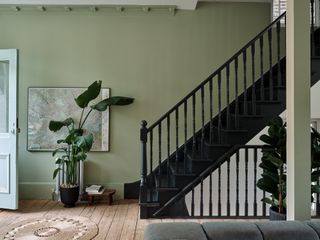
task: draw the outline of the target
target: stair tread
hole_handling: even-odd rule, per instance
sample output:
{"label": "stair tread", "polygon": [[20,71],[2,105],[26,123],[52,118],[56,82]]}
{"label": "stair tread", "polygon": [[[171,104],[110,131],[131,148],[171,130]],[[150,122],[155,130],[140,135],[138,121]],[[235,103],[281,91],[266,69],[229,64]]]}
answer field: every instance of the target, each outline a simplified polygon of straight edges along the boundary
{"label": "stair tread", "polygon": [[[226,132],[232,132],[245,133],[249,131],[245,129],[235,129],[230,128],[228,129],[223,127],[225,126],[222,126],[221,131]],[[214,126],[213,129],[214,127],[217,131],[218,129],[218,127]]]}
{"label": "stair tread", "polygon": [[[263,118],[266,116],[262,115],[257,115],[243,114],[238,114],[238,117],[247,118]],[[234,117],[237,115],[232,113],[231,112],[231,116]]]}
{"label": "stair tread", "polygon": [[189,173],[185,172],[187,173],[182,172],[184,171],[184,163],[182,162],[178,162],[178,166],[177,168],[178,172],[176,172],[176,168],[175,163],[171,163],[170,166],[172,173],[176,176],[192,177],[196,176],[197,175],[193,173]]}
{"label": "stair tread", "polygon": [[151,202],[139,203],[140,206],[151,207],[157,207],[161,206],[160,202],[156,201],[155,202]]}
{"label": "stair tread", "polygon": [[213,162],[213,160],[209,158],[203,158],[198,154],[194,154],[196,155],[192,156],[192,152],[191,151],[187,153],[188,158],[190,159],[194,162]]}
{"label": "stair tread", "polygon": [[[254,101],[254,102],[260,104],[266,104],[264,103],[273,104],[277,104],[282,103],[281,101],[277,100],[258,100]],[[251,100],[247,100],[246,102],[248,103],[252,103],[253,101]],[[240,102],[245,102],[245,101],[246,100],[242,100],[241,98]]]}

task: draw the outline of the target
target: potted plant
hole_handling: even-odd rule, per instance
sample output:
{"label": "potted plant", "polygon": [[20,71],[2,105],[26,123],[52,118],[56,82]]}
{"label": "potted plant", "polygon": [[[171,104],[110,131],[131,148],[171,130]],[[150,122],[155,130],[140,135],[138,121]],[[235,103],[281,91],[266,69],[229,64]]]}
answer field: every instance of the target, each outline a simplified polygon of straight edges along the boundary
{"label": "potted plant", "polygon": [[73,118],[70,117],[62,121],[50,121],[49,128],[52,132],[56,132],[64,128],[68,129],[68,133],[64,139],[60,139],[57,141],[58,147],[53,151],[52,156],[56,156],[55,163],[59,166],[65,165],[65,169],[59,167],[54,170],[53,179],[55,179],[59,171],[64,171],[66,177],[65,182],[59,187],[61,200],[65,207],[74,207],[79,197],[79,186],[77,183],[77,166],[78,162],[83,161],[87,158],[87,154],[91,149],[94,141],[93,136],[89,129],[85,129],[85,122],[93,111],[98,111],[102,112],[112,105],[127,105],[132,103],[135,99],[131,98],[118,96],[108,98],[90,106],[90,110],[84,111],[89,107],[89,103],[99,96],[101,88],[101,81],[95,81],[82,93],[75,99],[76,104],[82,109],[79,122],[76,124]]}
{"label": "potted plant", "polygon": [[[262,201],[271,205],[269,213],[270,215],[270,220],[286,220],[286,170],[287,166],[286,155],[286,125],[279,116],[268,124],[268,134],[263,134],[260,138],[265,144],[262,151],[263,155],[259,167],[263,168],[263,174],[262,172],[261,177],[257,182],[257,187],[266,192],[270,193],[270,197],[263,198]],[[319,155],[320,149],[320,135],[316,130],[312,128],[311,133],[311,182],[312,180],[311,189],[311,193],[319,193],[319,185],[316,184],[320,176],[320,172],[316,170],[320,165]],[[311,194],[311,202],[313,198]]]}

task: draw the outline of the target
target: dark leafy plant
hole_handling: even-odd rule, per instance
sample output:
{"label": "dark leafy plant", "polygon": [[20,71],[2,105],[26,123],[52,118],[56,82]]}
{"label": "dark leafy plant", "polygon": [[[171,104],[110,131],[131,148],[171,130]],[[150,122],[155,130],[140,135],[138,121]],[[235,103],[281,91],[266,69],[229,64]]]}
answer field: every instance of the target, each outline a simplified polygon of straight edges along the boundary
{"label": "dark leafy plant", "polygon": [[[261,177],[257,182],[257,187],[271,194],[270,197],[263,198],[262,201],[278,209],[278,213],[286,213],[286,181],[287,175],[286,168],[287,170],[286,147],[286,125],[279,116],[268,123],[268,134],[263,134],[260,138],[265,144],[262,151],[263,155],[259,166],[263,169],[263,174],[262,172]],[[312,194],[320,192],[320,188],[317,182],[320,176],[320,172],[316,169],[320,167],[320,135],[316,130],[312,128],[311,133],[311,183],[312,181],[311,190]],[[311,194],[311,202],[313,198]]]}
{"label": "dark leafy plant", "polygon": [[[77,164],[79,161],[83,161],[87,158],[87,154],[91,149],[94,141],[92,133],[90,133],[84,130],[84,125],[93,110],[102,112],[112,105],[127,105],[133,103],[134,99],[133,98],[117,96],[105,99],[89,107],[89,103],[100,95],[102,81],[95,81],[81,94],[75,99],[76,104],[82,109],[78,125],[76,127],[74,120],[70,117],[62,121],[50,121],[49,128],[51,131],[56,132],[65,127],[68,131],[68,135],[63,139],[57,140],[58,147],[53,151],[52,155],[55,156],[59,153],[55,160],[55,163],[59,165],[65,164],[66,186],[75,186],[77,177]],[[60,166],[54,170],[53,177],[55,179],[59,171],[63,170]]]}

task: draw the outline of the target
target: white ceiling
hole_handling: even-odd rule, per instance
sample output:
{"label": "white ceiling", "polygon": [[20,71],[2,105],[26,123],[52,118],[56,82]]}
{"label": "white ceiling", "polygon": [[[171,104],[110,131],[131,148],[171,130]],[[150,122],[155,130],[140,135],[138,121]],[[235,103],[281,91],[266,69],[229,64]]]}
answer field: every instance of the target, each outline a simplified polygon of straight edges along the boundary
{"label": "white ceiling", "polygon": [[[196,9],[197,2],[201,0],[0,0],[0,5],[9,5],[7,4],[14,5],[137,5],[158,6],[177,6],[178,9],[192,10]],[[228,2],[232,1],[237,2],[269,2],[272,0],[202,0],[200,1],[221,2]]]}

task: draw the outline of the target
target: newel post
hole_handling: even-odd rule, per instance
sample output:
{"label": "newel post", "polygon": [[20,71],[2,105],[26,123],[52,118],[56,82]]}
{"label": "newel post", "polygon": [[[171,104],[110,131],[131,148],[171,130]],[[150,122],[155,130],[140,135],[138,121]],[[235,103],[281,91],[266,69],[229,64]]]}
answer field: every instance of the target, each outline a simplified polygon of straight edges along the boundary
{"label": "newel post", "polygon": [[147,123],[144,119],[141,123],[140,135],[141,147],[141,171],[140,190],[140,203],[146,202],[147,200]]}

